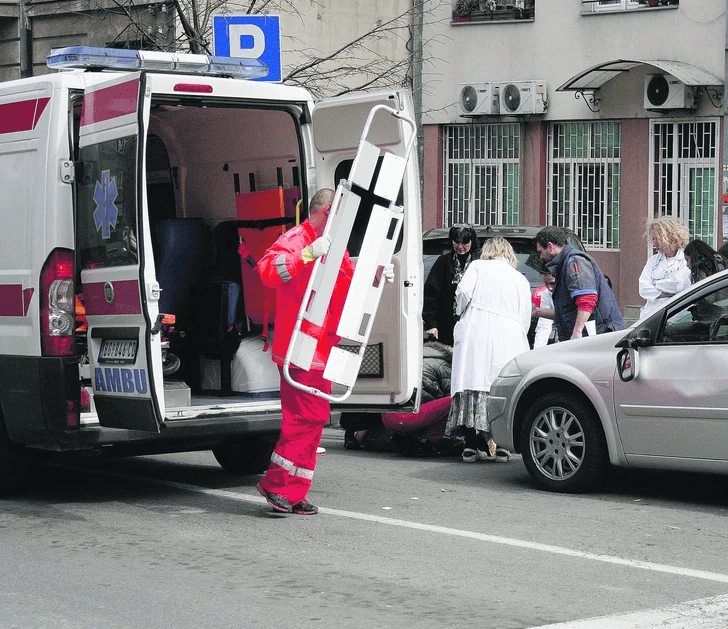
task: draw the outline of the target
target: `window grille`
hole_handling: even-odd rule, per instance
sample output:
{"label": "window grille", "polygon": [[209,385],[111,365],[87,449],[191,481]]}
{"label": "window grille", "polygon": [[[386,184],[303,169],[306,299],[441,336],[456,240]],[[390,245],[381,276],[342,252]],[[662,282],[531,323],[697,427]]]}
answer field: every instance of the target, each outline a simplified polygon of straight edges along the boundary
{"label": "window grille", "polygon": [[444,208],[443,225],[448,226],[461,223],[481,225],[519,225],[520,159],[520,125],[516,123],[504,124],[445,125],[444,130],[443,182],[444,198]]}
{"label": "window grille", "polygon": [[614,121],[552,123],[549,128],[548,155],[548,223],[573,229],[588,249],[597,250],[617,250],[619,246],[620,195],[621,181],[621,123]]}
{"label": "window grille", "polygon": [[652,166],[650,186],[650,217],[670,216],[682,221],[688,228],[692,237],[703,240],[712,246],[716,245],[716,235],[719,182],[719,126],[716,118],[697,121],[652,121],[650,156]]}

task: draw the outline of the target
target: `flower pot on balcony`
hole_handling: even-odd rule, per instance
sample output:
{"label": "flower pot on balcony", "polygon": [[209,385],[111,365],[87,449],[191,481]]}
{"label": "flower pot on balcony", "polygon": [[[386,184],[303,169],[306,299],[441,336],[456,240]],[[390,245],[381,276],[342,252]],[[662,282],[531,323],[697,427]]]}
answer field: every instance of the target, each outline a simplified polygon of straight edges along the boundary
{"label": "flower pot on balcony", "polygon": [[471,20],[471,15],[453,15],[453,22],[470,22]]}

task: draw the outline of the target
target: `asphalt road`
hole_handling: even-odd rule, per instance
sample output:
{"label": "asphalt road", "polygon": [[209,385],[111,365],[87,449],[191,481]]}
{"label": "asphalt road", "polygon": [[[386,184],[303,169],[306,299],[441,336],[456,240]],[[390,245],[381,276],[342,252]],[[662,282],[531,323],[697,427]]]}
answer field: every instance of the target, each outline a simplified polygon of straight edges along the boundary
{"label": "asphalt road", "polygon": [[457,459],[407,459],[397,455],[345,451],[342,431],[328,427],[309,499],[322,509],[317,516],[274,515],[254,488],[259,477],[226,475],[209,452],[86,462],[82,465],[49,465],[38,469],[25,495],[0,501],[0,628],[101,629],[376,627],[466,627],[527,628],[555,625],[562,629],[728,627],[728,478],[669,474],[621,474],[601,493],[574,496],[547,493],[533,488],[519,457],[504,465],[493,462],[466,464]]}

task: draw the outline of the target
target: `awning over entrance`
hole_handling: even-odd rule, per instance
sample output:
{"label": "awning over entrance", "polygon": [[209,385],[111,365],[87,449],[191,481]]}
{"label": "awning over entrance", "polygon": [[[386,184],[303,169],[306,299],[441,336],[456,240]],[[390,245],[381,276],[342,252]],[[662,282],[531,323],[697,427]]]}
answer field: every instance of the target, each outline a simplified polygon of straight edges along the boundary
{"label": "awning over entrance", "polygon": [[623,72],[627,72],[640,65],[650,65],[663,72],[670,74],[685,84],[691,86],[723,86],[723,80],[701,68],[687,63],[677,61],[662,60],[620,59],[601,63],[576,74],[555,90],[581,92],[599,89],[606,83]]}

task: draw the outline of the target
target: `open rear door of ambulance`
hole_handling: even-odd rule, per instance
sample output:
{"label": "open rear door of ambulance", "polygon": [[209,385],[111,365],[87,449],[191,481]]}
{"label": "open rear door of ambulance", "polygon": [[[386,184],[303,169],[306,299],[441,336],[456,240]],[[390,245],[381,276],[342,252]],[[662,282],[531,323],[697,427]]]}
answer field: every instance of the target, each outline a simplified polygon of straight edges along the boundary
{"label": "open rear door of ambulance", "polygon": [[145,213],[142,180],[144,134],[140,134],[144,101],[144,81],[141,73],[129,73],[88,87],[84,92],[79,135],[80,159],[76,187],[78,253],[84,303],[88,324],[87,341],[95,408],[101,426],[155,432],[159,432],[164,416],[161,343],[157,328],[159,288],[154,275],[150,232]]}
{"label": "open rear door of ambulance", "polygon": [[[423,335],[421,318],[422,298],[422,239],[420,189],[416,146],[409,155],[396,205],[404,207],[404,219],[392,259],[395,273],[395,283],[385,285],[352,394],[337,406],[349,410],[410,410],[419,406],[421,380]],[[336,188],[341,180],[348,179],[369,113],[376,105],[385,105],[374,116],[367,139],[383,149],[368,190],[354,189],[362,200],[347,243],[349,253],[356,263],[366,235],[373,206],[379,202],[375,193],[377,182],[387,176],[385,153],[404,155],[413,132],[410,126],[400,118],[386,112],[394,110],[414,120],[411,96],[407,90],[393,90],[384,92],[348,95],[316,102],[312,116],[316,166],[316,188]],[[334,385],[332,395],[344,390],[338,385]],[[352,351],[356,348],[343,348]]]}

